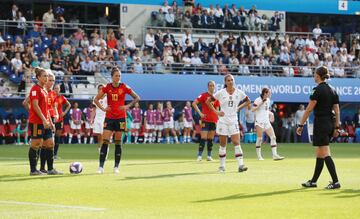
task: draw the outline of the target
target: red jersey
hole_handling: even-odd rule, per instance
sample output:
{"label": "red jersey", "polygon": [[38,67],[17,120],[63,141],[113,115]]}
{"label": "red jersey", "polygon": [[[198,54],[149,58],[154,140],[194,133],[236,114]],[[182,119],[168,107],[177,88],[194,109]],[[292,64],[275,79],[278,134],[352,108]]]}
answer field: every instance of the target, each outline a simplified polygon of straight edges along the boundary
{"label": "red jersey", "polygon": [[52,90],[48,92],[48,96],[47,100],[48,104],[48,110],[51,117],[55,117],[56,114],[55,113],[54,107],[55,99],[57,95],[55,92],[55,91]]}
{"label": "red jersey", "polygon": [[59,95],[55,97],[55,101],[54,101],[57,105],[57,110],[59,117],[57,121],[55,122],[59,122],[63,121],[63,117],[61,116],[63,112],[63,106],[65,102],[66,104],[67,100],[64,96],[60,95]]}
{"label": "red jersey", "polygon": [[125,104],[125,98],[126,94],[130,94],[132,93],[132,89],[125,84],[124,83],[120,83],[118,87],[113,87],[112,83],[108,83],[105,87],[102,88],[102,92],[106,94],[107,96],[107,100],[108,106],[110,110],[106,112],[106,118],[113,119],[127,118],[126,117],[126,111],[124,110],[120,110],[120,106],[124,106]]}
{"label": "red jersey", "polygon": [[196,99],[196,100],[201,103],[202,113],[206,116],[203,118],[201,118],[202,121],[207,122],[211,122],[215,123],[218,121],[218,117],[216,113],[214,112],[207,106],[206,101],[209,97],[212,98],[211,105],[212,103],[215,108],[218,108],[220,105],[219,101],[217,100],[214,101],[211,95],[207,92],[203,93]]}
{"label": "red jersey", "polygon": [[38,104],[41,111],[45,118],[49,119],[48,107],[47,92],[40,86],[36,84],[34,85],[33,85],[30,91],[30,97],[29,95],[30,101],[29,118],[29,122],[35,124],[43,124],[42,120],[41,119],[36,113],[34,109],[32,101],[34,100],[38,100]]}

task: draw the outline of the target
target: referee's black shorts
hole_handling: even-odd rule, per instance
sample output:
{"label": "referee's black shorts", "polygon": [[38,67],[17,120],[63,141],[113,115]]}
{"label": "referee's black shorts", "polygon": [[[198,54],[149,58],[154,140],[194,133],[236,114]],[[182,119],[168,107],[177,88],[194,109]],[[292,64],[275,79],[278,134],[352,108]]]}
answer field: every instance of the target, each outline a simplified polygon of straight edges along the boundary
{"label": "referee's black shorts", "polygon": [[313,146],[328,146],[332,137],[334,129],[334,119],[331,117],[316,117],[314,118],[313,137]]}

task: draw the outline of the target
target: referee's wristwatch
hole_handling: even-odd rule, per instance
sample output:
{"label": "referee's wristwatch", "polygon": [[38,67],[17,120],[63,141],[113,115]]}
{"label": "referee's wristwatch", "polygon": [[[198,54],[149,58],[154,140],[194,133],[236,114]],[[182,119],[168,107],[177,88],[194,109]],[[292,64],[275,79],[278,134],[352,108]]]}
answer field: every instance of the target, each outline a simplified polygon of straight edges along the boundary
{"label": "referee's wristwatch", "polygon": [[300,128],[303,128],[304,126],[305,125],[298,124],[299,129]]}

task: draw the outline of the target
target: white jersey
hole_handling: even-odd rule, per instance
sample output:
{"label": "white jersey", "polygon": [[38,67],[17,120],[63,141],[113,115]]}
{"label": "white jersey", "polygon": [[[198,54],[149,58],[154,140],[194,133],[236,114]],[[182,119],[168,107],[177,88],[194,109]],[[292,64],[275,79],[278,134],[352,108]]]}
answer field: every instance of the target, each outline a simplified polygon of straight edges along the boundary
{"label": "white jersey", "polygon": [[[105,118],[106,112],[102,111],[95,103],[96,108],[94,121],[99,122],[104,122]],[[107,106],[107,100],[106,96],[104,97],[103,98],[99,100],[100,104],[105,108],[107,108],[108,104]]]}
{"label": "white jersey", "polygon": [[254,106],[259,106],[259,107],[255,112],[255,116],[256,122],[262,123],[266,122],[270,122],[269,115],[270,104],[270,100],[268,97],[267,100],[263,103],[262,104],[263,100],[260,98],[262,97],[257,97],[254,102]]}
{"label": "white jersey", "polygon": [[218,100],[220,104],[221,111],[223,111],[225,115],[221,117],[219,117],[219,123],[232,124],[237,124],[238,122],[238,111],[237,109],[240,103],[240,102],[244,101],[247,97],[247,96],[244,92],[239,89],[236,88],[233,94],[231,95],[227,92],[225,88],[220,90],[214,94],[214,98]]}

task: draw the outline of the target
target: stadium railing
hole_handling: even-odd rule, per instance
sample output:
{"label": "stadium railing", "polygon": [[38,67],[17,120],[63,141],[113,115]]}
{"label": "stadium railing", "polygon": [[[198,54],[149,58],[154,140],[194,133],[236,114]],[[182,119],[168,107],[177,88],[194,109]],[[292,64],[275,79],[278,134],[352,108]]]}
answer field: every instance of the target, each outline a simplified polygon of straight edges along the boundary
{"label": "stadium railing", "polygon": [[[52,29],[57,30],[59,34],[62,34],[71,33],[71,31],[75,31],[79,28],[81,28],[85,30],[86,31],[91,31],[95,29],[96,28],[101,30],[102,29],[113,28],[115,33],[120,26],[120,25],[101,24],[79,23],[68,23],[56,22],[48,23],[40,21],[25,21],[27,22],[22,22],[20,23],[25,23],[25,27],[23,30],[22,36],[28,34],[28,31],[33,29],[35,25],[41,25],[42,32],[44,32],[46,28],[45,29],[45,25],[49,25],[50,24],[52,25]],[[19,21],[5,20],[0,20],[0,26],[3,34],[4,33],[9,33],[9,28],[16,29],[18,25]]]}
{"label": "stadium railing", "polygon": [[[98,63],[103,69],[103,76],[107,77],[112,67],[117,67],[124,73],[133,73],[156,74],[190,74],[213,75],[223,75],[229,73],[234,75],[251,76],[268,76],[291,77],[312,77],[314,70],[318,67],[310,66],[295,66],[273,65],[262,66],[254,65],[245,65],[241,64],[237,65],[227,64],[211,64],[193,65],[181,63],[165,64],[162,62],[141,62],[142,67],[136,67],[136,65],[140,65],[135,63],[127,64],[127,65],[120,62],[112,62],[107,61]],[[355,67],[349,67],[329,68],[332,77],[360,78],[360,66]],[[287,75],[288,68],[292,68],[294,71],[292,75]],[[336,74],[339,70],[345,73],[341,76]],[[140,69],[141,71],[136,71]]]}
{"label": "stadium railing", "polygon": [[[143,38],[144,40],[148,29],[152,29],[155,35],[156,31],[160,30],[164,32],[169,29],[176,39],[181,39],[182,34],[187,30],[190,30],[192,35],[196,39],[200,37],[204,38],[205,40],[208,39],[214,40],[218,35],[220,33],[224,33],[225,37],[226,36],[230,33],[231,33],[238,36],[238,35],[245,34],[256,34],[258,33],[262,35],[267,35],[271,37],[273,37],[277,35],[282,38],[286,35],[291,36],[300,36],[305,37],[309,36],[311,38],[314,34],[311,32],[295,32],[273,31],[267,31],[245,30],[223,29],[213,29],[191,28],[178,28],[168,27],[148,26],[144,26],[143,31]],[[330,37],[331,37],[331,33],[323,33],[319,36],[324,36],[325,38]]]}

